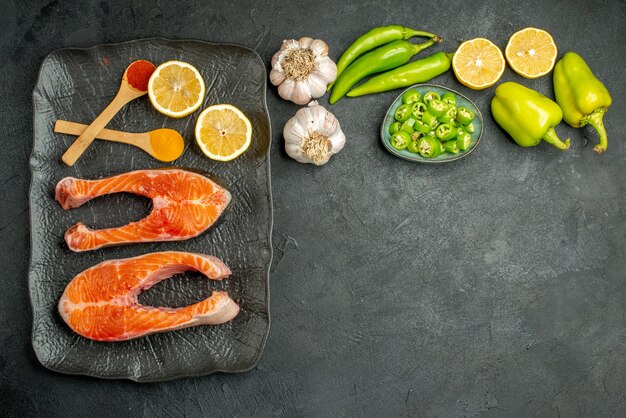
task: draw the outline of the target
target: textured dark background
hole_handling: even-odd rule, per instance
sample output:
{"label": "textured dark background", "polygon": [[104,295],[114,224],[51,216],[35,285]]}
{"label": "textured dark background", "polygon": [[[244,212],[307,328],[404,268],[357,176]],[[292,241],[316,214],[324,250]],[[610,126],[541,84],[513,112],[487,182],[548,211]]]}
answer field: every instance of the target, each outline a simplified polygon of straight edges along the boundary
{"label": "textured dark background", "polygon": [[[198,415],[241,416],[259,415],[442,416],[622,416],[626,415],[626,146],[623,125],[625,110],[626,6],[623,1],[601,2],[419,2],[381,1],[366,4],[328,1],[304,2],[193,2],[105,1],[2,2],[0,17],[1,116],[0,212],[2,288],[0,292],[0,408],[10,415],[70,416],[75,415],[145,416]],[[267,63],[282,39],[307,35],[327,40],[334,59],[357,35],[376,25],[398,23],[435,31],[447,41],[425,53],[454,50],[459,40],[485,36],[503,48],[512,32],[530,25],[551,31],[561,51],[579,51],[612,93],[615,103],[605,117],[609,138],[609,151],[600,157],[590,150],[597,139],[588,129],[556,128],[563,137],[572,135],[572,149],[562,153],[546,145],[526,150],[515,146],[493,122],[488,107],[494,88],[475,93],[459,85],[450,72],[434,82],[455,88],[472,98],[485,114],[485,134],[473,156],[442,166],[415,165],[390,156],[378,143],[377,130],[394,93],[341,101],[332,108],[348,137],[347,147],[325,167],[301,166],[282,152],[281,128],[298,107],[278,99],[274,88],[269,88],[268,102],[273,128],[272,174],[275,210],[274,259],[271,277],[272,327],[265,352],[257,368],[242,375],[217,375],[156,384],[142,384],[66,376],[47,371],[37,363],[30,344],[31,316],[27,287],[29,248],[28,195],[32,123],[31,93],[42,58],[53,49],[157,36],[236,42],[255,48]],[[553,97],[550,77],[525,81],[507,69],[502,80],[516,80]]]}

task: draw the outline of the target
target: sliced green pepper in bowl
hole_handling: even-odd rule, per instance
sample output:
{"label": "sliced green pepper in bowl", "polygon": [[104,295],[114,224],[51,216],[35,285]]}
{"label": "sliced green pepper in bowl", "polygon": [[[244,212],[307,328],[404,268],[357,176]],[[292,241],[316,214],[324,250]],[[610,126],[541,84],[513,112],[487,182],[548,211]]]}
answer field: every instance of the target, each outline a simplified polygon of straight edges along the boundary
{"label": "sliced green pepper in bowl", "polygon": [[410,137],[409,133],[408,133],[404,131],[399,131],[392,135],[391,138],[390,142],[393,147],[398,150],[402,150],[406,148],[411,140]]}

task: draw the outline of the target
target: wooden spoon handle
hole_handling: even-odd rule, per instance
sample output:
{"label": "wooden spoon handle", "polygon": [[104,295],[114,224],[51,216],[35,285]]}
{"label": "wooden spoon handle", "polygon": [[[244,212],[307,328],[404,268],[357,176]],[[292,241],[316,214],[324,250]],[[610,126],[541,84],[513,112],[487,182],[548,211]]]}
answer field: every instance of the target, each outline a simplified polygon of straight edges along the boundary
{"label": "wooden spoon handle", "polygon": [[67,150],[62,157],[63,162],[70,166],[72,166],[94,140],[96,136],[125,104],[140,96],[126,88],[122,87],[118,93],[112,101],[75,141]]}
{"label": "wooden spoon handle", "polygon": [[[115,142],[141,146],[147,135],[149,139],[149,133],[132,133],[108,129],[104,128],[96,136],[96,138]],[[73,122],[64,120],[57,120],[54,127],[54,132],[79,136],[88,128],[88,125]]]}

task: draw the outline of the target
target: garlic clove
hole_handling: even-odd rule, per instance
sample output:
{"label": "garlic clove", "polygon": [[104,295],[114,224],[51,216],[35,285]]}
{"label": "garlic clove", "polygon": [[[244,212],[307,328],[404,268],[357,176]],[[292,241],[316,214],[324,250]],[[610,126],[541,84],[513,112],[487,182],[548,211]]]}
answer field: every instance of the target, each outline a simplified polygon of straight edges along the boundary
{"label": "garlic clove", "polygon": [[324,135],[330,137],[337,131],[339,127],[339,123],[335,116],[330,113],[327,113],[320,131]]}
{"label": "garlic clove", "polygon": [[312,163],[312,161],[307,157],[303,155],[303,151],[300,145],[295,144],[286,142],[285,145],[285,150],[288,155],[297,161],[303,163]]}
{"label": "garlic clove", "polygon": [[283,52],[290,48],[298,48],[299,46],[299,42],[293,39],[292,39],[290,40],[284,40],[281,46],[280,51],[284,51]]}
{"label": "garlic clove", "polygon": [[324,80],[317,76],[314,71],[314,73],[310,74],[308,80],[311,96],[313,98],[318,98],[322,96],[326,93],[326,87],[328,83]]}
{"label": "garlic clove", "polygon": [[292,79],[288,78],[286,78],[278,87],[278,92],[280,96],[281,97],[286,100],[292,100],[293,95],[294,93],[296,81]]}
{"label": "garlic clove", "polygon": [[270,78],[270,82],[275,86],[277,86],[284,82],[286,80],[286,76],[280,71],[275,70],[271,70],[269,78]]}
{"label": "garlic clove", "polygon": [[338,153],[340,151],[344,148],[346,142],[346,138],[344,133],[339,129],[332,134],[332,135],[328,137],[330,142],[332,145],[331,153],[334,154]]}
{"label": "garlic clove", "polygon": [[311,43],[309,47],[316,55],[321,56],[327,56],[329,49],[328,45],[323,41],[318,39],[314,39]]}
{"label": "garlic clove", "polygon": [[298,118],[294,117],[288,121],[283,130],[283,135],[286,141],[297,144],[299,146],[300,146],[304,138],[308,135],[308,131],[305,126],[301,124]]}
{"label": "garlic clove", "polygon": [[280,69],[277,68],[277,64],[282,58],[283,53],[282,49],[281,49],[274,54],[271,60],[271,65],[272,69]]}
{"label": "garlic clove", "polygon": [[299,47],[304,48],[309,48],[313,41],[314,41],[313,38],[307,37],[303,37],[298,40],[299,46]]}
{"label": "garlic clove", "polygon": [[328,113],[324,107],[319,105],[306,108],[307,112],[305,113],[305,117],[307,117],[306,124],[307,128],[309,132],[316,132],[321,133],[323,128],[325,119]]}
{"label": "garlic clove", "polygon": [[329,83],[333,82],[337,76],[337,67],[335,63],[327,57],[321,59],[316,62],[316,68],[313,73],[325,81]]}
{"label": "garlic clove", "polygon": [[311,90],[307,81],[298,81],[295,83],[295,87],[292,94],[291,99],[294,103],[302,105],[307,104],[311,99]]}

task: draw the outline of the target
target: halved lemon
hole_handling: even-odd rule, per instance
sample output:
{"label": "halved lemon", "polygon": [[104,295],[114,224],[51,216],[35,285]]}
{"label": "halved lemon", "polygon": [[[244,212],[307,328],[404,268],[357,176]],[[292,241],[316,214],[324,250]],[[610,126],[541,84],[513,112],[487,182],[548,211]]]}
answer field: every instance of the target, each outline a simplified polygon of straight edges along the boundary
{"label": "halved lemon", "polygon": [[153,106],[161,113],[174,118],[180,118],[188,115],[198,109],[201,105],[204,99],[205,93],[205,84],[198,70],[190,64],[179,61],[168,61],[158,66],[150,78],[148,85],[148,95]]}
{"label": "halved lemon", "polygon": [[453,70],[459,82],[472,89],[477,90],[482,90],[495,84],[501,77],[505,68],[505,61],[502,52],[497,46],[487,39],[483,38],[476,38],[462,43],[454,54],[452,61]]}
{"label": "halved lemon", "polygon": [[550,72],[555,65],[557,54],[557,47],[551,35],[546,31],[532,27],[528,27],[517,32],[512,35],[509,40],[505,50],[505,57],[511,68],[517,73],[526,78],[537,78]]}
{"label": "halved lemon", "polygon": [[251,143],[252,129],[251,124],[247,117],[237,108],[229,104],[217,104],[209,107],[202,111],[198,118],[195,129],[195,134],[197,142],[199,146],[205,155],[214,160],[223,161],[229,161],[234,159],[247,150]]}

